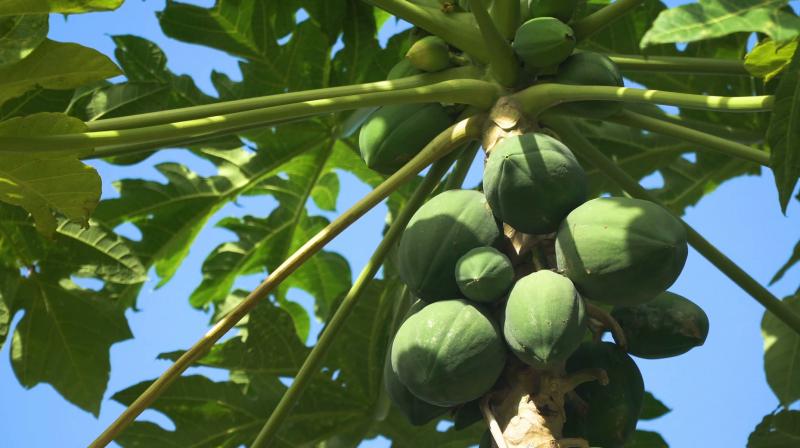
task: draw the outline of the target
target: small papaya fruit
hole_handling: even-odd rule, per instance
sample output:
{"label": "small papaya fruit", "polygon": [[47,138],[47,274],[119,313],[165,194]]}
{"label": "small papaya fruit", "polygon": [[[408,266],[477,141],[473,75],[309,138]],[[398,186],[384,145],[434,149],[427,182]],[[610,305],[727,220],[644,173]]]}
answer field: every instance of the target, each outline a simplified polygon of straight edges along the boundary
{"label": "small papaya fruit", "polygon": [[532,0],[531,11],[532,17],[553,17],[565,23],[569,22],[572,18],[578,2],[577,0]]}
{"label": "small papaya fruit", "polygon": [[407,387],[403,385],[396,373],[392,368],[390,357],[387,357],[384,367],[383,379],[386,390],[389,397],[392,402],[408,420],[413,426],[420,426],[426,424],[440,416],[444,415],[449,409],[445,407],[436,406],[428,403],[418,398],[409,391]]}
{"label": "small papaya fruit", "polygon": [[415,42],[410,48],[405,56],[412,66],[425,72],[435,72],[443,70],[451,66],[450,53],[448,45],[444,40],[437,36],[430,35],[423,38]]}
{"label": "small papaya fruit", "polygon": [[402,59],[396,64],[391,68],[387,76],[387,80],[393,80],[410,76],[418,75],[424,72],[414,67],[408,59]]}
{"label": "small papaya fruit", "polygon": [[568,278],[548,270],[541,270],[528,275],[517,281],[512,289],[506,304],[503,325],[505,339],[514,354],[524,362],[535,367],[542,368],[566,360],[580,344],[588,326],[583,301],[572,283]]}
{"label": "small papaya fruit", "polygon": [[384,174],[392,174],[400,168],[417,154],[435,137],[450,126],[453,121],[444,108],[438,103],[426,103],[422,104],[406,104],[380,107],[372,114],[362,126],[359,135],[359,148],[363,159],[370,168]]}
{"label": "small papaya fruit", "polygon": [[604,198],[592,199],[578,207],[567,216],[558,230],[555,247],[558,267],[571,279],[585,298],[612,305],[637,305],[653,299],[668,288],[678,277],[685,263],[688,254],[687,237],[684,225],[663,207],[648,201],[622,197]]}
{"label": "small papaya fruit", "polygon": [[478,302],[491,303],[503,296],[512,286],[514,278],[514,270],[509,258],[493,247],[480,247],[471,250],[458,260],[455,271],[456,281],[460,290],[466,298]]}
{"label": "small papaya fruit", "polygon": [[450,190],[437,195],[422,206],[412,217],[400,240],[396,255],[399,275],[404,282],[416,296],[428,302],[454,298],[459,298],[461,294],[454,274],[457,261],[470,250],[479,247],[492,245],[500,236],[499,227],[482,193],[471,190]]}
{"label": "small papaya fruit", "polygon": [[611,314],[618,322],[624,331],[628,344],[628,352],[638,357],[652,359],[672,357],[680,355],[695,347],[703,345],[709,330],[709,321],[705,312],[697,305],[688,299],[670,292],[663,292],[653,300],[646,303],[629,307],[614,307]]}
{"label": "small papaya fruit", "polygon": [[604,386],[597,382],[585,383],[577,387],[576,394],[589,405],[583,412],[567,407],[564,435],[568,437],[581,437],[587,439],[590,445],[606,448],[622,448],[634,433],[641,410],[644,394],[644,383],[640,372],[634,361],[617,345],[605,342],[598,343],[586,342],[581,345],[567,361],[566,366],[567,374],[590,368],[600,368],[606,372],[609,382]]}
{"label": "small papaya fruit", "polygon": [[[554,81],[561,84],[592,86],[607,86],[624,87],[623,79],[615,63],[605,55],[587,51],[570,55],[559,67]],[[560,111],[597,119],[606,118],[620,111],[623,106],[623,102],[613,101],[578,101],[565,103],[555,107]]]}
{"label": "small papaya fruit", "polygon": [[588,182],[584,171],[572,153],[563,143],[548,135],[540,133],[529,133],[502,139],[492,150],[484,169],[484,191],[494,213],[504,222],[524,233],[539,234],[555,232],[567,214],[586,200],[588,189]]}
{"label": "small papaya fruit", "polygon": [[525,22],[517,30],[512,45],[515,52],[522,62],[524,67],[530,72],[535,72],[539,69],[558,65],[570,55],[575,47],[576,41],[573,31],[568,25],[553,17],[536,17]]}
{"label": "small papaya fruit", "polygon": [[430,304],[408,318],[400,327],[393,341],[391,351],[391,365],[403,384],[417,397],[431,404],[439,406],[453,406],[475,400],[489,391],[501,374],[505,363],[505,349],[497,325],[484,310],[464,300],[445,300]]}

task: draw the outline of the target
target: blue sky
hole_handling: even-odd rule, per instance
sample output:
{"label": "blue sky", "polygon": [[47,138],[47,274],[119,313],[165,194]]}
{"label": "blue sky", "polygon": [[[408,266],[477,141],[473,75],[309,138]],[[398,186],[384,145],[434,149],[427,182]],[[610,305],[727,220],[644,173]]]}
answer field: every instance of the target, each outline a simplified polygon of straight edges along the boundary
{"label": "blue sky", "polygon": [[[706,345],[680,357],[653,361],[636,359],[644,375],[646,387],[674,410],[659,420],[641,423],[640,428],[660,431],[673,447],[742,447],[755,424],[778,405],[764,378],[760,325],[763,309],[692,250],[683,273],[671,290],[691,298],[706,310],[712,325]],[[766,283],[786,259],[800,236],[800,213],[797,202],[791,204],[786,218],[779,211],[773,180],[768,171],[757,177],[747,177],[728,182],[688,210],[686,220],[762,283]],[[213,247],[232,236],[211,226],[201,233],[191,253],[172,282],[158,290],[148,283],[139,299],[139,311],[127,313],[135,339],[111,347],[112,372],[107,395],[140,381],[157,377],[169,364],[155,360],[158,353],[189,347],[207,328],[208,316],[188,306],[187,296],[200,280],[200,264]],[[7,344],[0,353],[0,424],[5,447],[85,446],[123,410],[121,406],[109,400],[104,401],[99,420],[63,400],[48,384],[24,391],[12,373]],[[164,8],[164,0],[128,1],[118,12],[51,18],[51,39],[83,43],[113,56],[112,34],[136,34],[158,42],[167,54],[172,71],[191,74],[202,88],[213,94],[208,77],[212,70],[225,72],[235,79],[240,79],[235,59],[222,53],[168,39],[161,32],[154,13]],[[329,245],[347,257],[356,275],[378,242],[379,230],[383,227],[385,207],[378,207]],[[124,177],[144,177],[161,180],[152,166],[159,162],[176,159],[204,175],[212,174],[211,164],[189,157],[182,150],[158,154],[141,165],[123,168],[96,163],[104,179],[104,197],[116,195],[108,180]],[[223,209],[211,224],[223,215],[266,214],[273,203],[268,199],[246,199]],[[350,175],[344,175],[338,209],[343,211],[369,190]],[[770,290],[780,297],[793,293],[800,281],[800,269],[795,269]],[[170,427],[167,419],[149,411],[142,416]],[[256,278],[247,278],[236,286],[255,287]],[[471,186],[479,179],[480,169],[473,169],[470,175]],[[364,447],[384,447],[385,441],[364,442]],[[225,375],[206,369],[201,371],[220,380]],[[307,305],[309,299],[298,293],[293,298]],[[659,176],[650,176],[648,184],[658,185]],[[211,7],[212,0],[190,2]]]}

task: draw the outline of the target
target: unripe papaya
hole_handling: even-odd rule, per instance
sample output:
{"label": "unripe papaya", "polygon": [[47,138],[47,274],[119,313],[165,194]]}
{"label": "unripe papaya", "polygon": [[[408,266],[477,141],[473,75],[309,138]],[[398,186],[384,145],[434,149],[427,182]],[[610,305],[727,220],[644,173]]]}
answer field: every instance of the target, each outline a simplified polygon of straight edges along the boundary
{"label": "unripe papaya", "polygon": [[495,301],[501,297],[511,288],[514,278],[514,270],[509,258],[496,249],[491,247],[481,247],[470,250],[458,260],[455,271],[456,281],[461,292],[469,299],[477,302],[490,303]]}
{"label": "unripe papaya", "polygon": [[682,222],[661,206],[648,201],[619,197],[594,199],[583,204],[570,213],[559,228],[556,239],[556,255],[558,267],[571,279],[585,298],[612,305],[637,305],[653,299],[668,288],[678,277],[685,263],[688,251],[686,230]]}
{"label": "unripe papaya", "polygon": [[555,232],[567,214],[586,200],[588,188],[585,172],[569,149],[557,139],[541,133],[529,133],[502,139],[492,150],[484,170],[484,188],[487,199],[495,214],[504,222],[524,233],[539,234]]}
{"label": "unripe papaya", "polygon": [[[623,79],[616,65],[607,56],[592,52],[582,52],[571,55],[559,66],[555,82],[562,84],[590,86],[601,86],[624,87]],[[576,102],[570,102],[557,106],[557,110],[587,117],[600,119],[613,115],[621,110],[624,103],[616,101],[580,101]]]}
{"label": "unripe papaya", "polygon": [[628,345],[628,352],[638,357],[652,359],[672,357],[680,355],[695,347],[703,345],[709,330],[709,323],[707,315],[698,305],[679,295],[669,292],[660,293],[654,300],[644,304],[628,307],[615,307],[612,311],[612,315],[618,322],[624,331]]}
{"label": "unripe papaya", "polygon": [[422,71],[414,67],[408,59],[403,59],[396,64],[395,64],[389,72],[387,76],[387,80],[393,80],[410,76],[417,75],[423,73]]}
{"label": "unripe papaya", "polygon": [[408,420],[413,426],[420,426],[426,424],[447,412],[449,408],[432,405],[420,399],[411,393],[405,385],[403,385],[396,373],[392,368],[390,357],[387,357],[384,367],[383,380],[389,397],[392,402]]}
{"label": "unripe papaya", "polygon": [[359,134],[359,146],[362,157],[370,168],[384,174],[392,174],[400,168],[418,153],[435,137],[450,126],[453,120],[439,103],[427,103],[425,104],[407,104],[381,107],[374,112],[362,127]]}
{"label": "unripe papaya", "polygon": [[397,251],[398,269],[400,277],[416,296],[428,302],[456,298],[461,296],[454,274],[457,261],[470,250],[479,247],[492,245],[500,236],[499,227],[482,193],[470,190],[451,190],[439,194],[423,205],[412,217],[401,238]]}
{"label": "unripe papaya", "polygon": [[423,38],[414,43],[408,51],[405,56],[412,66],[420,70],[427,72],[435,72],[443,70],[451,66],[450,55],[448,44],[444,40],[437,36],[432,35]]}
{"label": "unripe papaya", "polygon": [[446,300],[430,304],[410,317],[401,325],[392,344],[391,357],[392,368],[398,375],[402,383],[417,397],[429,403],[439,406],[452,406],[475,400],[490,390],[502,372],[505,362],[505,349],[497,326],[484,310],[464,300]]}
{"label": "unripe papaya", "polygon": [[575,47],[576,41],[573,31],[568,25],[553,17],[538,17],[527,21],[517,29],[512,45],[513,49],[528,71],[535,72],[539,69],[558,65],[570,55]]}
{"label": "unripe papaya", "polygon": [[565,437],[581,437],[587,439],[590,445],[606,448],[622,448],[635,431],[637,421],[641,411],[644,394],[644,383],[640,372],[634,361],[620,348],[614,344],[605,342],[599,343],[588,342],[581,345],[566,363],[566,372],[572,373],[591,368],[600,368],[606,372],[609,382],[604,386],[598,382],[583,383],[576,390],[576,394],[589,405],[584,414],[568,407],[564,432]]}
{"label": "unripe papaya", "polygon": [[469,427],[478,422],[483,421],[484,417],[480,408],[480,399],[463,404],[455,410],[453,416],[454,430],[461,430]]}
{"label": "unripe papaya", "polygon": [[531,7],[531,13],[532,17],[553,17],[565,23],[569,22],[571,20],[578,3],[577,0],[533,0],[533,3]]}
{"label": "unripe papaya", "polygon": [[528,275],[518,280],[512,289],[506,304],[503,325],[505,339],[512,351],[524,362],[535,367],[546,367],[567,359],[580,344],[587,327],[587,320],[583,301],[572,283],[568,278],[548,270],[541,270]]}

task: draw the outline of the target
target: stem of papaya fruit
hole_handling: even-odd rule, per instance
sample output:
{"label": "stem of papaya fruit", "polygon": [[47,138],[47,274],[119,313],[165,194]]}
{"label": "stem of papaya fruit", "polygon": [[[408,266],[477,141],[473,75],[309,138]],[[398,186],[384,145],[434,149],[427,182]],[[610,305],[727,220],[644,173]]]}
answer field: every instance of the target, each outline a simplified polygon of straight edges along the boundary
{"label": "stem of papaya fruit", "polygon": [[[724,274],[780,320],[800,335],[800,316],[747,273],[688,224],[682,221],[687,230],[689,244]],[[554,114],[547,114],[542,117],[542,122],[556,131],[567,146],[590,162],[631,196],[636,198],[650,201],[659,204],[658,200],[637,182],[600,151],[583,135],[575,128],[568,118]]]}
{"label": "stem of papaya fruit", "polygon": [[345,96],[407,89],[429,85],[444,81],[458,79],[482,79],[484,71],[474,66],[464,66],[445,70],[440,72],[422,74],[391,80],[294,92],[243,99],[135,115],[86,122],[89,131],[119,130],[172,123],[265,108],[315,100],[322,100]]}
{"label": "stem of papaya fruit", "polygon": [[704,148],[710,149],[730,156],[747,160],[769,167],[770,163],[770,157],[768,153],[745,145],[703,132],[655,118],[650,117],[627,110],[624,110],[619,114],[606,120],[627,126],[644,129],[677,138],[700,145]]}
{"label": "stem of papaya fruit", "polygon": [[483,0],[470,0],[470,7],[477,23],[486,46],[489,52],[488,59],[491,74],[502,86],[511,87],[516,83],[519,73],[519,64],[515,54],[508,40],[506,40],[496,26],[495,23],[489,15]]}
{"label": "stem of papaya fruit", "polygon": [[474,142],[467,145],[460,154],[457,159],[454,167],[443,187],[443,191],[460,188],[463,184],[470,168],[480,148],[480,142]]}
{"label": "stem of papaya fruit", "polygon": [[514,38],[516,31],[520,24],[521,10],[520,0],[494,0],[491,9],[491,16],[500,34],[505,40],[509,41]]}
{"label": "stem of papaya fruit", "polygon": [[258,303],[266,298],[278,285],[312,256],[318,252],[329,242],[367,212],[427,166],[449,153],[456,147],[468,141],[479,138],[486,117],[481,115],[462,120],[434,138],[425,148],[403,167],[315,235],[279,266],[233,310],[218,322],[140,395],[88,448],[96,448],[105,447],[136,419],[135,418],[151,405],[183,372],[209,351],[211,347],[255,307]]}
{"label": "stem of papaya fruit", "polygon": [[427,86],[402,90],[343,96],[331,99],[314,100],[199,119],[133,129],[28,137],[0,136],[0,151],[25,152],[48,151],[69,151],[106,146],[142,144],[162,141],[166,139],[194,140],[198,138],[235,132],[240,130],[265,126],[294,119],[364,107],[437,101],[449,103],[471,104],[487,110],[503,92],[501,87],[494,83],[474,80],[450,80]]}
{"label": "stem of papaya fruit", "polygon": [[623,16],[631,10],[644,2],[644,0],[618,0],[606,6],[596,12],[571,23],[570,25],[573,29],[576,39],[580,41],[601,30]]}

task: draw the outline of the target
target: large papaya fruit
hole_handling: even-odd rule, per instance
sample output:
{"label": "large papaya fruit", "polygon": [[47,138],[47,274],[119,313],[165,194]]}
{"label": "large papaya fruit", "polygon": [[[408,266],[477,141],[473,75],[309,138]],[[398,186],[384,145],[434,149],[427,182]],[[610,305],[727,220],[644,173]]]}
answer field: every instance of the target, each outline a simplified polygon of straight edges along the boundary
{"label": "large papaya fruit", "polygon": [[477,399],[490,390],[502,372],[505,362],[505,349],[497,326],[484,310],[464,300],[446,300],[430,304],[410,317],[401,325],[392,343],[391,364],[403,384],[417,397],[429,403],[439,406],[453,406]]}
{"label": "large papaya fruit", "polygon": [[[591,86],[603,86],[624,87],[623,79],[616,65],[607,56],[588,51],[574,54],[570,56],[559,66],[555,82],[563,84]],[[623,103],[616,101],[579,101],[565,103],[556,107],[560,111],[597,119],[603,118],[613,115],[622,109]]]}
{"label": "large papaya fruit", "polygon": [[614,307],[611,314],[619,323],[625,334],[628,344],[628,352],[638,357],[652,359],[678,356],[704,343],[709,330],[709,323],[707,315],[698,305],[679,295],[669,292],[660,293],[653,301],[630,307]]}
{"label": "large papaya fruit", "polygon": [[418,153],[435,137],[450,126],[453,121],[444,108],[438,103],[428,103],[424,104],[407,104],[381,107],[374,112],[362,127],[359,134],[359,146],[362,157],[370,168],[384,174],[392,174],[400,168]]}
{"label": "large papaya fruit", "polygon": [[553,17],[539,17],[528,20],[517,29],[512,45],[514,50],[528,72],[536,72],[540,69],[558,65],[570,55],[575,47],[576,41],[573,31],[568,25]]}
{"label": "large papaya fruit", "polygon": [[545,367],[566,360],[580,344],[587,327],[587,320],[583,301],[572,283],[568,278],[548,270],[541,270],[528,275],[517,281],[512,289],[506,304],[503,328],[505,339],[512,351],[524,362],[535,367]]}
{"label": "large papaya fruit", "polygon": [[487,199],[495,214],[504,222],[521,232],[536,234],[555,232],[567,214],[586,200],[587,192],[587,179],[584,171],[570,150],[558,140],[543,133],[530,133],[504,138],[492,150],[484,170],[484,189]]}
{"label": "large papaya fruit", "polygon": [[530,8],[530,12],[533,17],[553,17],[565,23],[569,22],[571,20],[578,3],[577,0],[532,0],[532,4]]}
{"label": "large papaya fruit", "polygon": [[450,55],[448,44],[444,40],[437,36],[426,36],[413,44],[408,51],[405,56],[412,66],[420,70],[427,72],[435,72],[443,70],[451,66]]}
{"label": "large papaya fruit", "polygon": [[597,382],[584,383],[576,389],[578,396],[585,401],[588,406],[583,412],[567,407],[566,421],[563,432],[566,437],[581,437],[587,439],[590,445],[606,448],[622,448],[634,433],[641,410],[644,393],[644,386],[641,374],[634,361],[620,347],[610,343],[594,343],[588,342],[581,345],[567,361],[566,369],[569,374],[588,368],[601,368],[608,374],[609,383],[604,386]]}
{"label": "large papaya fruit", "polygon": [[500,236],[499,227],[482,193],[470,190],[451,190],[439,194],[426,203],[414,214],[400,240],[397,252],[398,271],[402,280],[416,296],[428,302],[456,298],[461,296],[454,274],[457,261],[467,252],[477,247],[492,245]]}
{"label": "large papaya fruit", "polygon": [[559,228],[556,239],[556,255],[558,266],[575,284],[577,288],[585,298],[613,305],[635,305],[649,301],[668,288],[677,278],[685,263],[688,252],[686,230],[682,223],[664,208],[652,202],[629,198],[616,197],[594,199],[583,204],[570,213]]}
{"label": "large papaya fruit", "polygon": [[390,357],[387,357],[384,367],[383,380],[389,397],[392,402],[408,420],[413,426],[420,426],[426,424],[447,412],[449,408],[437,406],[426,402],[420,399],[411,393],[406,386],[402,384],[396,372],[392,369]]}
{"label": "large papaya fruit", "polygon": [[493,247],[480,247],[471,250],[458,260],[455,271],[456,281],[460,290],[468,299],[478,302],[491,303],[503,296],[512,286],[514,278],[514,270],[509,258]]}

